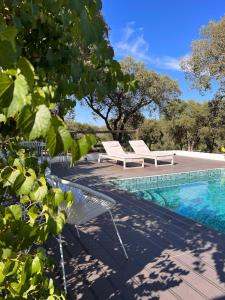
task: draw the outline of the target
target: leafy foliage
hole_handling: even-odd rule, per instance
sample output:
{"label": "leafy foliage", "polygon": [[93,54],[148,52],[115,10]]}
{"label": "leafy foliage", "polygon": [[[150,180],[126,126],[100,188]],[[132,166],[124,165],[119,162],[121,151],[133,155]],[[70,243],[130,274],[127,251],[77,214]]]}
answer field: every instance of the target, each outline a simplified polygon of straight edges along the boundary
{"label": "leafy foliage", "polygon": [[[143,63],[138,63],[131,58],[127,58],[120,63],[126,80],[118,83],[115,89],[111,92],[100,102],[97,93],[91,93],[85,97],[84,101],[92,110],[94,114],[96,114],[104,120],[108,130],[112,131],[113,138],[122,141],[122,133],[113,133],[116,130],[124,130],[126,126],[132,123],[132,120],[138,120],[142,116],[143,110],[148,110],[150,114],[154,111],[161,108],[168,102],[177,98],[180,92],[176,81],[171,80],[169,77],[160,75],[146,69]],[[137,129],[138,121],[135,125]]]}
{"label": "leafy foliage", "polygon": [[162,140],[163,136],[163,131],[158,121],[154,120],[145,120],[142,125],[141,127],[140,138],[144,140],[147,144],[150,150],[152,150],[152,145],[157,144]]}
{"label": "leafy foliage", "polygon": [[[6,42],[15,46],[12,34],[16,35],[17,46],[22,57],[26,57],[33,65],[39,77],[39,81],[47,81],[49,85],[55,87],[54,91],[55,95],[54,99],[57,104],[56,109],[61,118],[75,105],[75,98],[80,99],[90,93],[95,92],[101,99],[105,94],[105,92],[115,87],[117,78],[121,76],[120,66],[117,62],[113,60],[113,50],[108,41],[108,28],[104,21],[101,12],[101,1],[97,0],[91,1],[87,0],[57,1],[52,0],[44,1],[32,0],[34,1],[9,1],[5,0],[1,2],[1,15],[7,25],[6,31],[3,37],[10,35],[12,39]],[[9,66],[4,63],[11,63],[16,61],[14,52],[8,50],[8,56],[15,59],[5,59],[1,64],[4,68]],[[106,71],[107,75],[100,84],[99,79],[102,75],[102,68]]]}
{"label": "leafy foliage", "polygon": [[211,84],[214,79],[219,83],[221,89],[224,90],[225,68],[224,62],[225,44],[225,17],[222,17],[220,21],[216,22],[210,21],[208,25],[203,27],[200,32],[201,32],[201,38],[192,42],[192,52],[191,56],[187,57],[182,61],[181,66],[186,73],[187,78],[191,80],[195,87],[196,87],[203,91],[211,88]]}
{"label": "leafy foliage", "polygon": [[200,128],[206,124],[207,108],[207,104],[202,104],[192,101],[185,102],[183,101],[176,101],[169,104],[164,110],[167,120],[169,120],[169,127],[170,135],[175,141],[176,144],[179,144],[181,149],[182,149],[184,145],[187,145],[188,150],[192,151],[197,144],[199,143],[200,139]]}
{"label": "leafy foliage", "polygon": [[145,140],[149,147],[157,150],[162,149],[166,150],[171,149],[177,149],[193,151],[194,150],[210,152],[218,152],[224,144],[225,132],[224,125],[225,115],[224,117],[225,105],[224,97],[218,96],[210,102],[200,103],[192,101],[184,101],[178,100],[171,102],[165,106],[161,114],[160,119],[156,120],[145,120],[143,124],[140,127],[140,137]]}
{"label": "leafy foliage", "polygon": [[50,264],[44,249],[40,247],[47,239],[49,234],[57,234],[61,232],[66,219],[66,214],[58,208],[62,202],[66,201],[68,206],[71,202],[69,193],[57,189],[53,189],[49,187],[44,176],[44,168],[39,168],[36,157],[27,152],[23,149],[18,149],[11,140],[6,154],[2,152],[0,174],[0,192],[1,196],[0,211],[0,267],[1,271],[0,279],[1,295],[6,299],[61,299],[64,297],[57,294],[54,288],[53,281],[46,276],[46,272],[52,268]]}
{"label": "leafy foliage", "polygon": [[[39,165],[36,156],[30,150],[24,149],[22,141],[41,140],[46,142],[49,154],[53,156],[61,152],[70,151],[74,162],[87,153],[95,142],[95,136],[87,135],[78,140],[73,139],[63,120],[65,114],[69,110],[74,99],[86,96],[95,85],[93,82],[97,81],[98,68],[103,67],[121,72],[119,66],[113,59],[113,52],[107,40],[107,27],[101,15],[101,1],[34,1],[2,1],[0,7],[0,159],[0,298],[9,299],[64,299],[64,296],[56,291],[53,280],[48,276],[53,267],[42,246],[50,234],[55,235],[60,233],[66,221],[66,214],[61,208],[61,204],[71,205],[73,198],[72,192],[64,192],[57,188],[50,187],[46,181],[45,174],[46,163]],[[106,84],[104,89],[110,89],[111,87]],[[105,94],[103,89],[100,94]]]}

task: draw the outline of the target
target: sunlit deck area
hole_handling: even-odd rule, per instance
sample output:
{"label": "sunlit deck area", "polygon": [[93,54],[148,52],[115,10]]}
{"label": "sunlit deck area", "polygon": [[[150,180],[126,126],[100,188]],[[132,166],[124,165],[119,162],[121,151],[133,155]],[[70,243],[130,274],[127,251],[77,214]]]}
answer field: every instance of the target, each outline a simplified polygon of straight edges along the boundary
{"label": "sunlit deck area", "polygon": [[205,159],[201,159],[186,157],[176,156],[174,165],[169,165],[165,162],[159,163],[158,167],[154,167],[154,162],[150,160],[145,160],[145,168],[128,168],[124,170],[121,163],[117,164],[113,162],[103,162],[99,163],[91,161],[83,161],[79,163],[73,168],[68,168],[60,164],[53,164],[52,167],[53,173],[71,180],[82,180],[82,182],[85,177],[85,180],[90,179],[90,184],[96,185],[95,179],[104,182],[110,179],[117,178],[123,178],[143,176],[147,176],[163,174],[171,173],[184,172],[194,170],[200,170],[217,168],[221,168],[225,167],[225,161],[216,161]]}
{"label": "sunlit deck area", "polygon": [[[130,169],[124,170],[122,166],[109,163],[82,162],[71,168],[64,167],[60,164],[53,164],[52,169],[54,173],[60,176],[83,184],[105,193],[115,199],[117,204],[113,211],[130,260],[125,260],[113,227],[107,214],[102,215],[81,228],[81,240],[77,238],[76,230],[72,226],[66,225],[63,231],[66,268],[69,295],[67,299],[163,299],[167,300],[178,299],[225,299],[225,235],[176,214],[164,208],[138,198],[130,193],[118,190],[107,182],[111,178],[122,178],[137,176],[146,176],[160,174],[225,167],[225,162],[214,161],[181,157],[177,157],[175,166],[160,166],[156,168],[151,162],[147,163],[144,169]],[[53,240],[49,242],[49,248],[54,251],[56,260],[60,259],[57,245]]]}

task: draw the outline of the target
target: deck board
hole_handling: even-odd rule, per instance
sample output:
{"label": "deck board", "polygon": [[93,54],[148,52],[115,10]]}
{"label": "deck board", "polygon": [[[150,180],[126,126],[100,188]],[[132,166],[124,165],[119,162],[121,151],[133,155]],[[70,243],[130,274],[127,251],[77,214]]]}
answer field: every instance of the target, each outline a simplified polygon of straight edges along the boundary
{"label": "deck board", "polygon": [[[161,166],[156,168],[151,164],[147,164],[144,169],[123,170],[121,166],[108,163],[97,164],[90,162],[83,162],[72,168],[66,168],[60,165],[53,165],[53,172],[62,177],[90,186],[111,196],[117,201],[117,206],[112,210],[129,256],[129,261],[125,260],[113,227],[107,214],[102,215],[81,228],[81,239],[77,239],[76,232],[72,226],[66,224],[63,233],[65,239],[64,247],[69,294],[68,299],[119,299],[155,299],[169,300],[182,299],[192,300],[205,299],[225,300],[225,235],[174,213],[164,208],[138,198],[125,191],[121,191],[108,184],[108,179],[181,172],[182,171],[199,170],[225,167],[225,162],[213,161],[180,157],[176,157],[176,166]],[[57,253],[56,244],[52,243],[50,247],[52,252]],[[54,257],[59,266],[59,254]]]}

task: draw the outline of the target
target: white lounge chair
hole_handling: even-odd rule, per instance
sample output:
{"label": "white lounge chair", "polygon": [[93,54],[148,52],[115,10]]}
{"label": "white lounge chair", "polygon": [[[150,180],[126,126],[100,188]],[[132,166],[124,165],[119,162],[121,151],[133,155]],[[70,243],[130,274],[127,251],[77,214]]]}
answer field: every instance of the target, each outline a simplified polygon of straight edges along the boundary
{"label": "white lounge chair", "polygon": [[[72,191],[74,195],[74,200],[71,207],[68,208],[64,205],[59,208],[63,210],[67,213],[67,218],[66,222],[69,224],[74,225],[77,231],[78,238],[80,238],[78,227],[85,224],[92,219],[97,217],[104,213],[108,212],[111,219],[114,227],[122,249],[127,260],[128,256],[124,245],[120,235],[115,221],[112,214],[111,210],[116,204],[115,200],[108,196],[102,193],[96,191],[85,186],[65,180],[53,175],[49,175],[47,178],[48,183],[53,187],[58,187],[64,191]],[[58,240],[60,251],[63,280],[65,293],[67,293],[66,275],[65,270],[63,251],[62,242],[62,237],[60,233]]]}
{"label": "white lounge chair", "polygon": [[158,161],[171,161],[171,165],[175,164],[174,163],[174,161],[175,153],[166,151],[150,151],[150,150],[143,140],[133,140],[129,142],[132,148],[137,155],[140,155],[145,158],[154,159],[156,168],[158,165]]}
{"label": "white lounge chair", "polygon": [[108,141],[106,142],[102,142],[104,148],[106,152],[106,154],[99,154],[98,162],[100,163],[101,161],[101,159],[109,159],[123,162],[123,167],[124,169],[127,168],[126,164],[130,162],[135,163],[140,163],[142,168],[143,166],[144,168],[144,160],[143,156],[138,155],[134,153],[125,153],[123,149],[118,141]]}

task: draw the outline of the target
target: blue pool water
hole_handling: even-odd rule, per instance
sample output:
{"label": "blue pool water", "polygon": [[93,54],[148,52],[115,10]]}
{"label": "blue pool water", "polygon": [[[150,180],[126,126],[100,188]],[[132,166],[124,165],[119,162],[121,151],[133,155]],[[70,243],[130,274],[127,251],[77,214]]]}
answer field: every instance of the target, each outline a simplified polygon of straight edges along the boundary
{"label": "blue pool water", "polygon": [[217,169],[213,170],[209,170],[167,175],[146,177],[121,180],[117,180],[113,182],[116,185],[121,189],[127,190],[148,201],[150,201],[167,208],[178,214],[192,219],[198,222],[225,233],[225,169]]}

